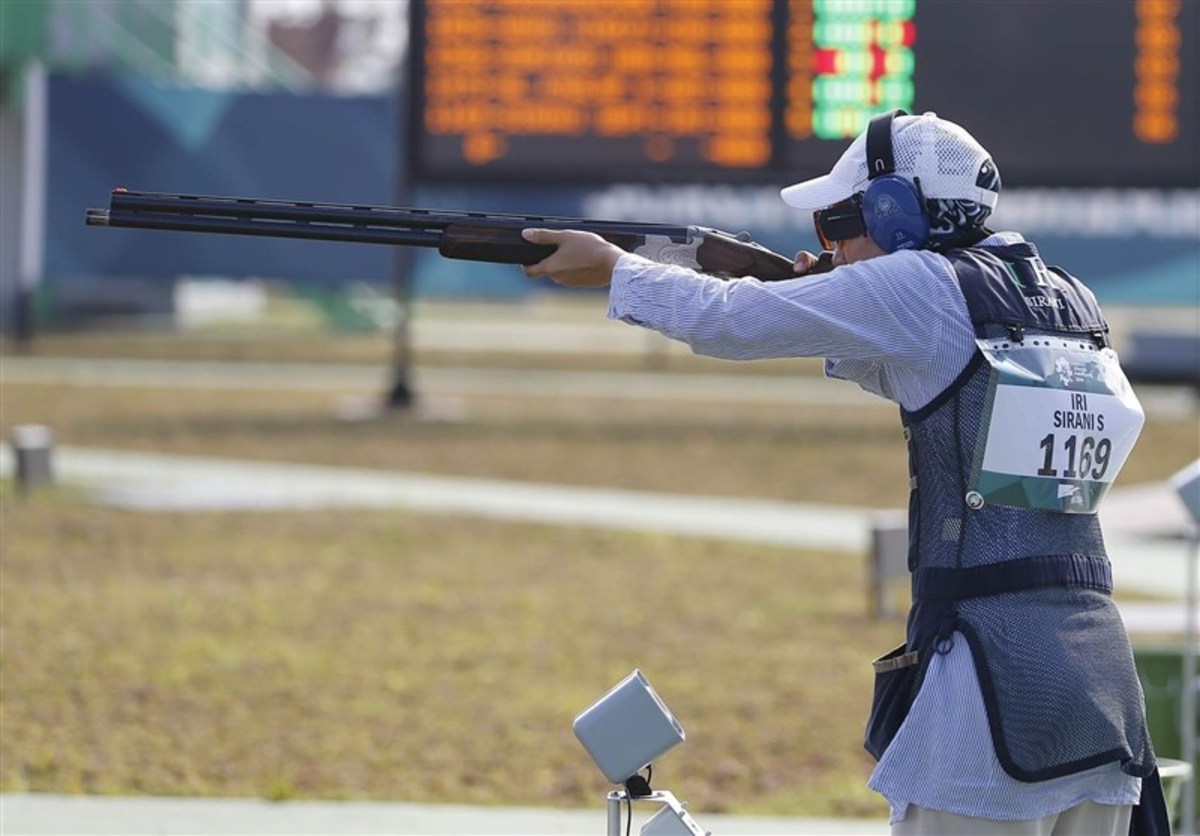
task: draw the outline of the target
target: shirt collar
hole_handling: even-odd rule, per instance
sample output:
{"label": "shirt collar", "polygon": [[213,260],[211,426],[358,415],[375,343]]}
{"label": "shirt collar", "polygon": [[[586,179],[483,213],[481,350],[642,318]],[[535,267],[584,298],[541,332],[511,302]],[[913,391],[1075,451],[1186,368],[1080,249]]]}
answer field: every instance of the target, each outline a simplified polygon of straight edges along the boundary
{"label": "shirt collar", "polygon": [[1025,243],[1023,235],[1017,232],[1009,231],[1003,231],[999,232],[995,232],[972,246],[991,247],[1007,246],[1016,244]]}

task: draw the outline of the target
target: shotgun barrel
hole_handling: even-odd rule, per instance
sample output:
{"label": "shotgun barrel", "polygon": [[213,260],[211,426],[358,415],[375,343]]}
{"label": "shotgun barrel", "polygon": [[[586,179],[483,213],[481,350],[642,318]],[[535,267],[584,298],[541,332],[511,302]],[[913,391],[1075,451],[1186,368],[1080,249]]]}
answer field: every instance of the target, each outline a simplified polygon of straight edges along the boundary
{"label": "shotgun barrel", "polygon": [[693,247],[700,270],[728,277],[752,276],[765,280],[795,278],[791,260],[752,242],[747,234],[733,235],[710,228],[618,220],[587,219],[547,215],[522,215],[493,212],[432,209],[132,191],[121,188],[112,191],[108,209],[87,209],[85,221],[92,226],[243,235],[437,248],[444,257],[502,263],[533,264],[553,253],[553,246],[530,244],[521,237],[521,230],[529,227],[588,230],[630,252],[644,247],[649,239],[657,242],[656,251]]}

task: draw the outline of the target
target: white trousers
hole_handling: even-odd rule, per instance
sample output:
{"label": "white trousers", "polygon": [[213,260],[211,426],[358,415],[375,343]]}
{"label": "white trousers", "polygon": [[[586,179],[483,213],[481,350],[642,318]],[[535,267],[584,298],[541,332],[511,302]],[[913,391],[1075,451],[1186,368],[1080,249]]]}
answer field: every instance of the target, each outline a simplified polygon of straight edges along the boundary
{"label": "white trousers", "polygon": [[925,809],[910,804],[904,821],[894,823],[891,827],[891,836],[1127,836],[1132,808],[1128,806],[1103,805],[1088,801],[1060,813],[1036,819],[1008,821],[990,820]]}

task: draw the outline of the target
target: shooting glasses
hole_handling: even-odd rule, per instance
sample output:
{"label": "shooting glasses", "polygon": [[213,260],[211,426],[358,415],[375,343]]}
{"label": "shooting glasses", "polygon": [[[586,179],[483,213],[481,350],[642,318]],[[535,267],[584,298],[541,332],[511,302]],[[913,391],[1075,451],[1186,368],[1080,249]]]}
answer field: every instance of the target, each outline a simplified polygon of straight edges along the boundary
{"label": "shooting glasses", "polygon": [[832,250],[834,243],[862,236],[867,232],[862,210],[862,194],[858,193],[846,199],[813,213],[815,231],[824,250]]}

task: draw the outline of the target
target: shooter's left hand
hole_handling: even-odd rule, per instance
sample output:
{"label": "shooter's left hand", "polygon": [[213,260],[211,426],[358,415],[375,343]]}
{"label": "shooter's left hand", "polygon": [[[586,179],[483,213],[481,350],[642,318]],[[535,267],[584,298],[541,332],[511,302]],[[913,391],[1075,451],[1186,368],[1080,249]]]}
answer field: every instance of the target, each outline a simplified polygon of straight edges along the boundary
{"label": "shooter's left hand", "polygon": [[531,243],[551,245],[557,247],[554,253],[537,263],[522,267],[525,274],[532,278],[548,277],[561,286],[575,288],[588,288],[605,287],[610,283],[614,266],[624,251],[594,233],[570,230],[552,230],[536,228],[529,228],[522,231],[523,238]]}

